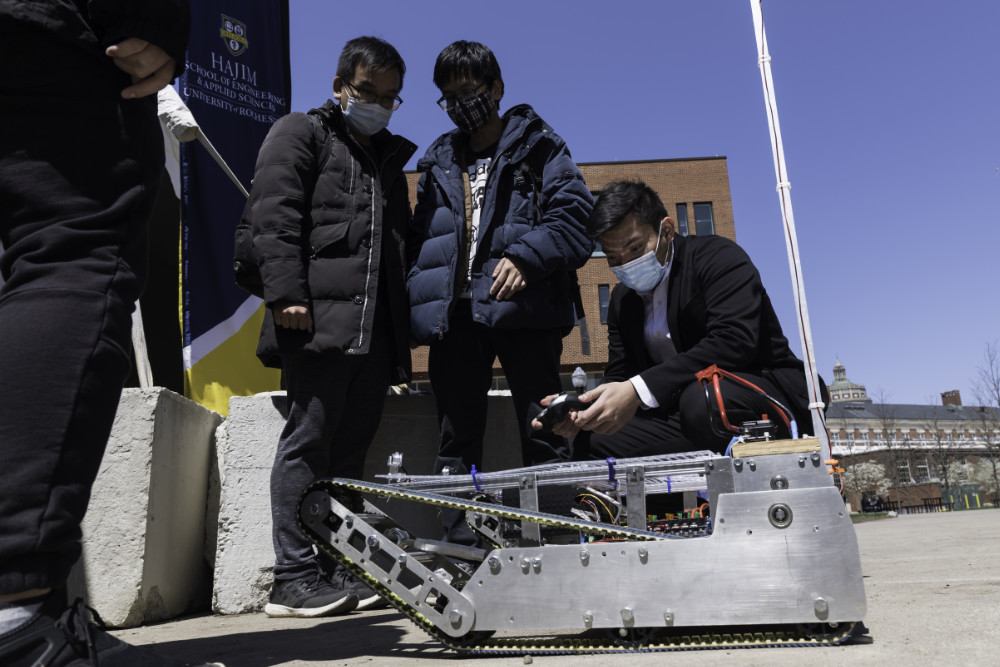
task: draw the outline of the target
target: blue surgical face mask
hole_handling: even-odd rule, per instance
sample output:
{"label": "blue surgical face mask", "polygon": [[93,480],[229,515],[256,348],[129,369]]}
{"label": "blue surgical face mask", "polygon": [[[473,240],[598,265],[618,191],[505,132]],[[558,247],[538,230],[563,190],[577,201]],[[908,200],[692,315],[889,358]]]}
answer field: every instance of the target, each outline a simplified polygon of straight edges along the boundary
{"label": "blue surgical face mask", "polygon": [[625,264],[610,268],[617,279],[628,287],[638,292],[648,292],[654,289],[663,279],[669,266],[669,262],[661,265],[656,256],[662,231],[662,220],[659,228],[656,245],[653,250]]}
{"label": "blue surgical face mask", "polygon": [[367,103],[349,95],[347,108],[342,112],[349,129],[353,134],[363,136],[370,136],[387,127],[393,111],[384,107],[377,103]]}

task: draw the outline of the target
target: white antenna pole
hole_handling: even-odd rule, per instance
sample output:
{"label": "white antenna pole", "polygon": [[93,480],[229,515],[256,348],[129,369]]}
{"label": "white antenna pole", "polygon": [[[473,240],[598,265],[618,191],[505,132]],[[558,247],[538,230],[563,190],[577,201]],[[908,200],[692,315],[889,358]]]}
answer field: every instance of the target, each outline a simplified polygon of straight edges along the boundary
{"label": "white antenna pole", "polygon": [[786,244],[794,294],[809,397],[814,435],[819,438],[824,461],[831,458],[830,442],[826,427],[821,399],[801,266],[790,193],[790,186],[785,161],[770,66],[771,57],[768,52],[761,7],[761,0],[750,0],[758,52],[758,64],[760,69],[767,117],[770,131],[777,185],[784,226]]}

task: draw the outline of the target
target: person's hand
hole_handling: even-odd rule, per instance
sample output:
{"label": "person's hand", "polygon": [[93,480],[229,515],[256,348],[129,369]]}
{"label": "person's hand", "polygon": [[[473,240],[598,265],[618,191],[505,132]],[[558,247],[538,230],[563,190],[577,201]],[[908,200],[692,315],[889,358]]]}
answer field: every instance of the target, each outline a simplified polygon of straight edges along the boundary
{"label": "person's hand", "polygon": [[[551,430],[554,434],[567,438],[573,437],[581,429],[574,425],[571,419],[571,412],[559,423],[554,426]],[[554,399],[561,394],[553,394],[545,397],[540,401],[541,406],[548,407]],[[532,429],[537,431],[544,429],[542,424],[537,418],[532,420],[531,425]]]}
{"label": "person's hand", "polygon": [[578,429],[589,430],[601,434],[610,434],[616,432],[634,415],[642,403],[631,382],[625,381],[602,384],[579,396],[580,400],[593,403],[586,410],[571,412],[569,417]]}
{"label": "person's hand", "polygon": [[105,54],[111,58],[117,67],[131,76],[133,84],[123,89],[121,94],[123,98],[139,98],[154,94],[170,83],[173,78],[176,64],[175,60],[159,47],[144,40],[130,37],[106,49]]}
{"label": "person's hand", "polygon": [[307,305],[279,305],[271,307],[271,311],[276,325],[286,328],[301,330],[312,332],[313,324],[310,311]]}
{"label": "person's hand", "polygon": [[490,296],[496,298],[497,301],[503,301],[509,298],[519,291],[525,288],[527,284],[523,277],[523,273],[514,261],[504,256],[498,264],[492,274],[494,281],[490,289]]}

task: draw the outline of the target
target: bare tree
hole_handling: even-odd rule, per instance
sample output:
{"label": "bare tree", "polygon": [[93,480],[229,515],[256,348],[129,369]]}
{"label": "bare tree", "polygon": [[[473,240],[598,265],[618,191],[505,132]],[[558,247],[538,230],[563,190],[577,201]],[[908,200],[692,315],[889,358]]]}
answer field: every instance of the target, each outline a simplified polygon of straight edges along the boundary
{"label": "bare tree", "polygon": [[[846,437],[845,446],[851,461],[856,461],[857,446],[854,435],[855,427],[847,423],[845,430]],[[842,478],[845,486],[852,484],[859,503],[861,498],[862,490],[861,486],[857,477],[849,479],[847,475],[843,475]]]}
{"label": "bare tree", "polygon": [[974,384],[976,398],[979,405],[978,412],[981,437],[987,451],[987,457],[992,473],[992,499],[995,505],[1000,494],[1000,475],[998,470],[1000,457],[1000,344],[996,341],[986,345],[982,364],[979,368]]}
{"label": "bare tree", "polygon": [[954,430],[947,432],[946,425],[941,423],[937,406],[932,404],[933,399],[927,399],[932,405],[927,418],[922,425],[925,431],[929,432],[932,440],[930,453],[933,464],[939,478],[944,483],[944,494],[947,504],[952,504],[951,488],[955,479],[955,471],[959,441]]}
{"label": "bare tree", "polygon": [[[910,478],[900,479],[901,462],[907,462],[907,471],[909,467],[908,444],[908,437],[904,435],[897,436],[895,407],[888,403],[888,396],[883,389],[878,389],[875,393],[872,408],[881,429],[881,439],[885,449],[885,454],[890,472],[889,476],[900,509],[909,503],[909,490]],[[906,498],[904,503],[902,493]]]}

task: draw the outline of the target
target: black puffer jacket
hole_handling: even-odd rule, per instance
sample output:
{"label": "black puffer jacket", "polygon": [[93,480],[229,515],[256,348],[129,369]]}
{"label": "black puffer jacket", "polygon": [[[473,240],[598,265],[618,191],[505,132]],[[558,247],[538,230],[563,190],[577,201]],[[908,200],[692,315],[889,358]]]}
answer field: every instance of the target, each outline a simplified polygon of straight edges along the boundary
{"label": "black puffer jacket", "polygon": [[[320,123],[297,111],[278,120],[265,138],[258,156],[250,199],[244,213],[254,238],[267,306],[308,303],[313,317],[313,333],[274,326],[270,311],[265,316],[257,354],[266,365],[281,365],[277,353],[368,354],[375,310],[387,306],[395,344],[395,382],[407,382],[410,373],[409,318],[404,284],[405,238],[410,219],[407,185],[401,170],[417,146],[385,129],[370,138],[379,163],[347,133],[340,107],[330,100],[322,108],[310,110]],[[324,164],[318,164],[325,143],[329,143]],[[376,303],[379,296],[387,298],[388,304]]]}

